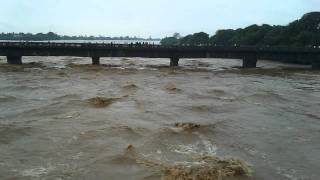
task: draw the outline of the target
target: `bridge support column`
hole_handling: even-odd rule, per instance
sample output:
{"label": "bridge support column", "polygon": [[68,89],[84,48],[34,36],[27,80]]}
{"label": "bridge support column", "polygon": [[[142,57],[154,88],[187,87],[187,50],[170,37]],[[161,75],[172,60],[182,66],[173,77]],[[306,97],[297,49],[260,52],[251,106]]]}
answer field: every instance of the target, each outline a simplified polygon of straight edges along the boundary
{"label": "bridge support column", "polygon": [[20,56],[7,56],[7,63],[10,64],[22,64],[22,57]]}
{"label": "bridge support column", "polygon": [[170,67],[175,67],[179,65],[179,58],[177,57],[173,57],[171,58],[170,59]]}
{"label": "bridge support column", "polygon": [[243,63],[242,67],[245,68],[256,68],[257,63],[257,59],[258,60],[256,55],[252,54],[248,55],[245,55],[243,58]]}
{"label": "bridge support column", "polygon": [[92,57],[92,64],[95,65],[99,65],[100,63],[100,57]]}
{"label": "bridge support column", "polygon": [[320,69],[320,58],[313,60],[312,63],[312,69]]}

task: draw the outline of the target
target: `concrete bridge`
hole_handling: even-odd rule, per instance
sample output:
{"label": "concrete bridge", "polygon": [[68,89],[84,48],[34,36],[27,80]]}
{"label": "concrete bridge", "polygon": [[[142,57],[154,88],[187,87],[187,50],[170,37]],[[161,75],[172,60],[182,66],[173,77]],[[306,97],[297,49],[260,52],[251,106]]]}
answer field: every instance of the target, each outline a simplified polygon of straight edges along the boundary
{"label": "concrete bridge", "polygon": [[310,64],[314,68],[320,69],[320,48],[299,48],[277,47],[262,47],[236,46],[232,47],[216,46],[166,46],[142,44],[105,44],[101,43],[97,44],[91,43],[61,43],[39,42],[0,42],[0,56],[6,56],[8,64],[22,64],[22,56],[67,56],[88,57],[92,57],[92,64],[96,65],[100,64],[100,57],[135,57],[158,58],[166,58],[170,59],[170,66],[178,66],[180,58],[218,58],[239,59],[243,60],[243,68],[252,68],[256,67],[258,59],[264,59],[303,64]]}

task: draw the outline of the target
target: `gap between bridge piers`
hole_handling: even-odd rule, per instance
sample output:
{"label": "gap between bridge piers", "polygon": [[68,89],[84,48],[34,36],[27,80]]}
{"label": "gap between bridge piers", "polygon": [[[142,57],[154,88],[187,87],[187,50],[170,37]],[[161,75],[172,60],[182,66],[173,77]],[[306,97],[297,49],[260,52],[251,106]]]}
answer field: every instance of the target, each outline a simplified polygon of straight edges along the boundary
{"label": "gap between bridge piers", "polygon": [[[181,60],[177,57],[171,57],[170,60],[170,67],[177,67],[179,64],[179,60]],[[93,57],[92,58],[92,64],[95,65],[100,65],[100,57],[95,56]]]}
{"label": "gap between bridge piers", "polygon": [[[242,67],[245,68],[256,68],[258,59],[256,55],[254,54],[248,54],[250,55],[245,55],[242,60],[243,62]],[[178,57],[171,57],[170,60],[170,67],[175,67],[179,66],[179,62],[180,58]]]}

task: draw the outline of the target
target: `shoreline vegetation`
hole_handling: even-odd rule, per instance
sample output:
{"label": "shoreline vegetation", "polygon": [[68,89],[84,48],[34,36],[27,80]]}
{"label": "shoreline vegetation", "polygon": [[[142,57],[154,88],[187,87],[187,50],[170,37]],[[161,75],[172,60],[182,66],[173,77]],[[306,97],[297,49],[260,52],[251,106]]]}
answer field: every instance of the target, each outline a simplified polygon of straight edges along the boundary
{"label": "shoreline vegetation", "polygon": [[233,29],[227,29],[219,30],[212,36],[204,32],[200,32],[181,37],[179,33],[174,33],[173,37],[167,37],[161,40],[161,45],[176,46],[205,46],[209,45],[214,46],[283,46],[306,47],[320,47],[320,12],[311,12],[302,16],[302,18],[294,21],[285,26],[275,25],[272,26],[267,24],[258,25],[256,24],[249,26],[245,28]]}

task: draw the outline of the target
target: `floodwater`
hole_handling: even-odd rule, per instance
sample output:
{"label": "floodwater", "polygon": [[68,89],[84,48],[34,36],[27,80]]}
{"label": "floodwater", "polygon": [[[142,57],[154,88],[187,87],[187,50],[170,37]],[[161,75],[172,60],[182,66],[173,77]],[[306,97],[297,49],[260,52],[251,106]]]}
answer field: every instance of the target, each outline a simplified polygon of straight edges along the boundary
{"label": "floodwater", "polygon": [[[168,69],[169,59],[117,58],[101,58],[102,66],[92,66],[90,58],[62,57],[24,57],[22,66],[7,65],[3,56],[0,61],[0,179],[46,179],[50,180],[75,179],[93,179],[97,180],[114,179],[143,179],[147,180],[158,179],[170,179],[169,174],[164,174],[163,167],[174,167],[178,165],[189,168],[206,162],[193,157],[239,158],[251,167],[251,176],[228,177],[223,179],[276,180],[317,180],[320,175],[320,71],[311,71],[310,67],[283,64],[259,60],[257,69],[239,69],[241,60],[203,59],[190,59],[180,60],[181,67],[174,69]],[[195,180],[208,178],[202,169]]]}

